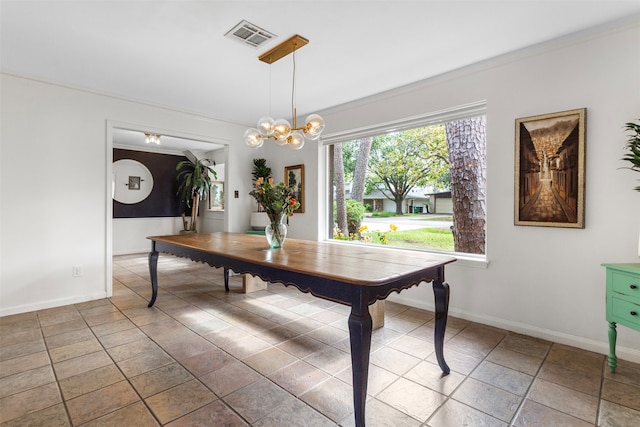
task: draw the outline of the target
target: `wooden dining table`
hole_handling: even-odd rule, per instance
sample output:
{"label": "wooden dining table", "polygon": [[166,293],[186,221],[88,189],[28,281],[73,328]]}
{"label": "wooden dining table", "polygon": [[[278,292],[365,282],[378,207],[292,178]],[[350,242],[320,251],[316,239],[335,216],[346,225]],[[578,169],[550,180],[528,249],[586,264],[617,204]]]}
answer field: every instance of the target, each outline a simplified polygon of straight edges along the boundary
{"label": "wooden dining table", "polygon": [[437,361],[444,374],[448,374],[450,370],[444,359],[443,348],[449,301],[449,287],[445,280],[445,265],[456,261],[454,257],[413,250],[370,245],[288,239],[281,249],[270,249],[264,236],[226,232],[205,234],[185,234],[147,237],[152,241],[149,262],[152,296],[148,306],[152,307],[158,295],[158,279],[157,269],[159,253],[166,253],[204,263],[225,270],[225,285],[228,291],[228,272],[254,275],[267,282],[285,284],[320,298],[351,306],[351,311],[348,320],[352,362],[354,414],[356,427],[365,426],[365,412],[372,330],[372,320],[368,306],[386,298],[393,292],[400,292],[424,282],[432,282],[435,301],[434,347]]}

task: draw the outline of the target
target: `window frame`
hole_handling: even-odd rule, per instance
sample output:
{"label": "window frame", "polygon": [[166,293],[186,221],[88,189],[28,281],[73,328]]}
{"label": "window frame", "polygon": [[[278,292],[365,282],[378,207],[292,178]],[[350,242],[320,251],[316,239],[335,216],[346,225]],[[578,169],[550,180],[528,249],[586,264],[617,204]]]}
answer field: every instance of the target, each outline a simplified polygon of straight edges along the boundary
{"label": "window frame", "polygon": [[[333,227],[330,221],[332,215],[333,198],[329,190],[333,185],[333,156],[329,146],[371,136],[375,136],[391,132],[429,126],[476,116],[487,115],[487,101],[483,100],[463,105],[415,116],[337,132],[324,135],[321,140],[322,155],[325,173],[324,185],[325,191],[321,189],[325,206],[324,213],[320,218],[322,234],[321,239],[325,241],[340,244],[363,244],[358,242],[340,241],[332,239],[333,233]],[[484,268],[488,267],[487,248],[488,233],[485,233],[485,254],[476,254],[456,252],[449,252],[415,248],[411,250],[454,256],[459,260],[468,261],[471,266]],[[390,250],[396,248],[389,245]]]}

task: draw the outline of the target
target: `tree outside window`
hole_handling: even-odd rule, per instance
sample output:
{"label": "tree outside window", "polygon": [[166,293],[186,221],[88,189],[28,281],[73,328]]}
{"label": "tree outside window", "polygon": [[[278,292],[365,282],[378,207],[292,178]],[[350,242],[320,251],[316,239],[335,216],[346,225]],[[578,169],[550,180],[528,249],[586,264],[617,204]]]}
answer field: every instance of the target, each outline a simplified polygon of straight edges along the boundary
{"label": "tree outside window", "polygon": [[[484,254],[485,250],[486,186],[486,159],[485,116],[476,116],[397,131],[382,133],[336,144],[330,146],[333,162],[333,237],[338,239],[430,250]],[[437,200],[439,195],[442,204],[442,195],[449,198],[448,203],[452,212],[438,212]],[[394,225],[394,221],[406,223],[410,216],[412,225],[408,231]],[[372,217],[392,217],[382,223],[376,222],[371,226]],[[444,225],[432,226],[439,221],[444,221]],[[423,221],[424,227],[417,226]]]}

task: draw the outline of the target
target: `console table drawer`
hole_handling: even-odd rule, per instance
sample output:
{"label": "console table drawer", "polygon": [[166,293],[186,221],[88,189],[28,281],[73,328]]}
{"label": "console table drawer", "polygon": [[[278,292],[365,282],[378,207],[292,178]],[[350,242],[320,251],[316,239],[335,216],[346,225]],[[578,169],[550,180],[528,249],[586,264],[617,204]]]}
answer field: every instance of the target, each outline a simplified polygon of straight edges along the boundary
{"label": "console table drawer", "polygon": [[630,323],[636,325],[636,327],[640,327],[640,305],[634,303],[626,299],[624,299],[613,297],[611,306],[612,310],[610,314],[612,319],[617,319],[617,321],[622,322],[626,324]]}
{"label": "console table drawer", "polygon": [[615,271],[611,271],[611,284],[613,292],[619,293],[633,297],[640,304],[640,277],[636,275],[637,276],[626,274],[623,272]]}

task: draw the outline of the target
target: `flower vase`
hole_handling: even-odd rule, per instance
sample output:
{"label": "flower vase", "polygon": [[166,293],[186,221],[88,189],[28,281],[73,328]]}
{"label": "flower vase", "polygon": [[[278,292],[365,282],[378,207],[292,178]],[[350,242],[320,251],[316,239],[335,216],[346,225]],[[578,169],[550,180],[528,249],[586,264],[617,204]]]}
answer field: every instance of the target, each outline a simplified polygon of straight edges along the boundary
{"label": "flower vase", "polygon": [[270,224],[265,227],[265,235],[270,248],[279,248],[283,247],[287,232],[287,226],[282,222],[284,218],[284,214],[277,215],[269,215],[270,220]]}

